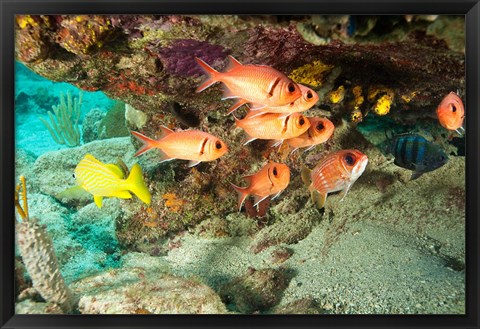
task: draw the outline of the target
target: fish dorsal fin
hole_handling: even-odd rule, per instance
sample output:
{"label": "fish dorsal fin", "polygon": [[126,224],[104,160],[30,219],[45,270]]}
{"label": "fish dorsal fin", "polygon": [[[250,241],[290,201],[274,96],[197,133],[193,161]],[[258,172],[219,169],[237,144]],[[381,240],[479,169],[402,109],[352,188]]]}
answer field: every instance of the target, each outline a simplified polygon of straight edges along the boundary
{"label": "fish dorsal fin", "polygon": [[174,133],[174,131],[164,126],[160,126],[160,134],[159,139],[161,139],[167,136],[172,133]]}
{"label": "fish dorsal fin", "polygon": [[226,66],[226,71],[229,71],[238,67],[239,67],[243,66],[240,62],[233,57],[234,56],[229,55],[228,57],[229,61],[227,67]]}
{"label": "fish dorsal fin", "polygon": [[85,160],[86,160],[94,162],[98,164],[104,165],[103,164],[102,162],[101,162],[92,155],[90,154],[86,154],[84,158],[82,159]]}
{"label": "fish dorsal fin", "polygon": [[124,179],[125,175],[125,174],[121,168],[114,164],[106,164],[106,167],[114,173],[118,178],[123,179]]}

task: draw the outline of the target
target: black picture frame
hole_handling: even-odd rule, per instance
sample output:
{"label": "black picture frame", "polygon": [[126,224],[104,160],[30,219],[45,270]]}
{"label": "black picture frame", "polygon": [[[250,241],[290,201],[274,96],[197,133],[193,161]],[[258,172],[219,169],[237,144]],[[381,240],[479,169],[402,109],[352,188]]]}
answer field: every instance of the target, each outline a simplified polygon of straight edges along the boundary
{"label": "black picture frame", "polygon": [[[235,328],[241,327],[256,328],[348,328],[352,327],[415,328],[427,327],[444,328],[479,328],[479,322],[479,244],[480,238],[478,222],[479,215],[480,157],[480,117],[478,113],[480,109],[480,4],[478,0],[406,0],[390,1],[372,0],[366,1],[344,0],[270,0],[229,2],[221,0],[198,1],[192,0],[158,1],[120,1],[98,0],[70,1],[44,0],[33,1],[13,0],[1,0],[0,14],[1,24],[0,52],[1,56],[0,125],[0,176],[1,243],[0,262],[0,328],[157,328]],[[376,15],[387,14],[458,14],[466,16],[466,106],[468,110],[466,149],[466,198],[467,213],[466,232],[466,315],[330,315],[326,316],[290,315],[263,315],[259,316],[221,315],[95,315],[15,315],[14,308],[14,214],[13,193],[15,184],[14,176],[14,15],[19,14],[145,14],[149,13],[166,14],[368,14]]]}

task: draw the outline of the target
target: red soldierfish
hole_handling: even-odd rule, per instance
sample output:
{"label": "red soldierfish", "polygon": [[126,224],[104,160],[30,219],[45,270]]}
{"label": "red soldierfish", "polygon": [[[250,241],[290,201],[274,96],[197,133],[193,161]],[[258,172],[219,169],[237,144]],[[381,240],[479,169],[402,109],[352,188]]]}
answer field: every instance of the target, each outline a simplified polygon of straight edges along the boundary
{"label": "red soldierfish", "polygon": [[254,115],[251,110],[244,119],[239,119],[235,118],[237,127],[243,128],[247,136],[246,144],[256,139],[272,139],[281,142],[285,139],[296,137],[307,131],[310,126],[310,122],[305,117],[299,113],[293,113],[286,116],[280,113],[266,113],[259,116]]}
{"label": "red soldierfish", "polygon": [[463,129],[462,125],[464,120],[465,114],[464,106],[462,101],[459,97],[455,92],[451,92],[446,96],[445,96],[437,108],[436,113],[440,123],[443,127],[449,130],[456,130],[460,135],[459,129]]}
{"label": "red soldierfish", "polygon": [[199,162],[216,160],[228,151],[227,145],[222,141],[213,135],[197,130],[188,130],[175,132],[163,126],[161,128],[161,135],[159,139],[155,140],[134,131],[131,133],[144,144],[136,153],[135,156],[138,156],[154,148],[159,149],[161,153],[161,162],[167,161],[175,159],[190,160],[189,167],[196,166]]}
{"label": "red soldierfish", "polygon": [[272,199],[278,196],[288,185],[290,181],[290,171],[287,165],[279,163],[269,162],[256,173],[252,175],[242,177],[249,182],[249,186],[244,188],[231,184],[238,194],[238,209],[240,211],[243,204],[248,195],[254,195],[254,207],[271,195],[275,195]]}
{"label": "red soldierfish", "polygon": [[301,92],[299,86],[285,75],[271,67],[262,65],[255,65],[251,64],[243,65],[231,56],[229,56],[230,63],[225,72],[219,72],[215,70],[199,58],[194,58],[209,78],[199,86],[196,91],[200,92],[217,82],[224,82],[225,88],[224,99],[235,98],[239,99],[229,112],[247,103],[262,104],[262,106],[283,106],[291,103],[301,96]]}
{"label": "red soldierfish", "polygon": [[342,150],[330,153],[321,160],[313,170],[303,167],[301,175],[303,182],[307,185],[311,195],[312,201],[316,204],[319,209],[323,208],[328,194],[337,191],[343,191],[343,199],[352,185],[363,173],[368,162],[367,156],[358,150]]}
{"label": "red soldierfish", "polygon": [[326,118],[314,117],[307,117],[310,123],[310,128],[300,136],[285,140],[289,145],[289,146],[293,148],[292,152],[300,148],[309,147],[305,151],[309,150],[318,144],[326,142],[332,135],[334,130],[334,126],[332,122]]}
{"label": "red soldierfish", "polygon": [[[283,106],[273,107],[262,107],[258,105],[254,105],[254,107],[250,109],[255,112],[254,116],[259,115],[266,113],[284,113],[285,115],[297,112],[301,112],[309,109],[314,106],[317,102],[319,98],[317,93],[311,89],[305,86],[298,84],[303,95],[291,103]],[[228,112],[229,115],[232,111]]]}

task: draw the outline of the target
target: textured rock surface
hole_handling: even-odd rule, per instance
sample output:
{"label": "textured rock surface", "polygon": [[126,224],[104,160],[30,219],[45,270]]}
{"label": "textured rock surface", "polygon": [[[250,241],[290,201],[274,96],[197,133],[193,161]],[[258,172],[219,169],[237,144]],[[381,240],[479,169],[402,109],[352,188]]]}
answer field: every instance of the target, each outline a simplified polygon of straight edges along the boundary
{"label": "textured rock surface", "polygon": [[228,312],[216,293],[208,287],[195,279],[188,279],[168,274],[168,266],[158,259],[140,254],[132,254],[126,257],[124,267],[118,270],[114,270],[95,276],[89,277],[77,282],[73,286],[74,291],[82,294],[79,304],[79,311],[84,314],[220,314]]}
{"label": "textured rock surface", "polygon": [[219,290],[223,299],[229,304],[233,304],[235,309],[242,313],[250,313],[267,310],[278,303],[282,296],[283,291],[288,285],[289,279],[284,270],[266,269],[257,270],[250,268],[247,273],[227,284]]}
{"label": "textured rock surface", "polygon": [[63,312],[68,313],[76,308],[76,298],[65,282],[60,270],[59,264],[54,250],[51,238],[48,234],[46,228],[37,223],[35,219],[23,220],[16,228],[18,246],[24,263],[30,277],[32,278],[33,286],[47,302],[56,304],[61,308]]}

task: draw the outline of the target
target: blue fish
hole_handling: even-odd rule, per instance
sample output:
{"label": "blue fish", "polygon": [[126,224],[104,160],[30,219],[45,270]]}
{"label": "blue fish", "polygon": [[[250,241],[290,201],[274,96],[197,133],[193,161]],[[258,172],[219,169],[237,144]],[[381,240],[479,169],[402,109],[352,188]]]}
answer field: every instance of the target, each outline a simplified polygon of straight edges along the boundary
{"label": "blue fish", "polygon": [[402,134],[394,136],[392,140],[386,136],[390,143],[388,151],[393,154],[395,158],[394,163],[398,166],[406,169],[413,170],[411,178],[412,180],[418,178],[423,174],[439,168],[448,162],[448,157],[442,148],[438,145],[427,140],[422,136],[415,134]]}

